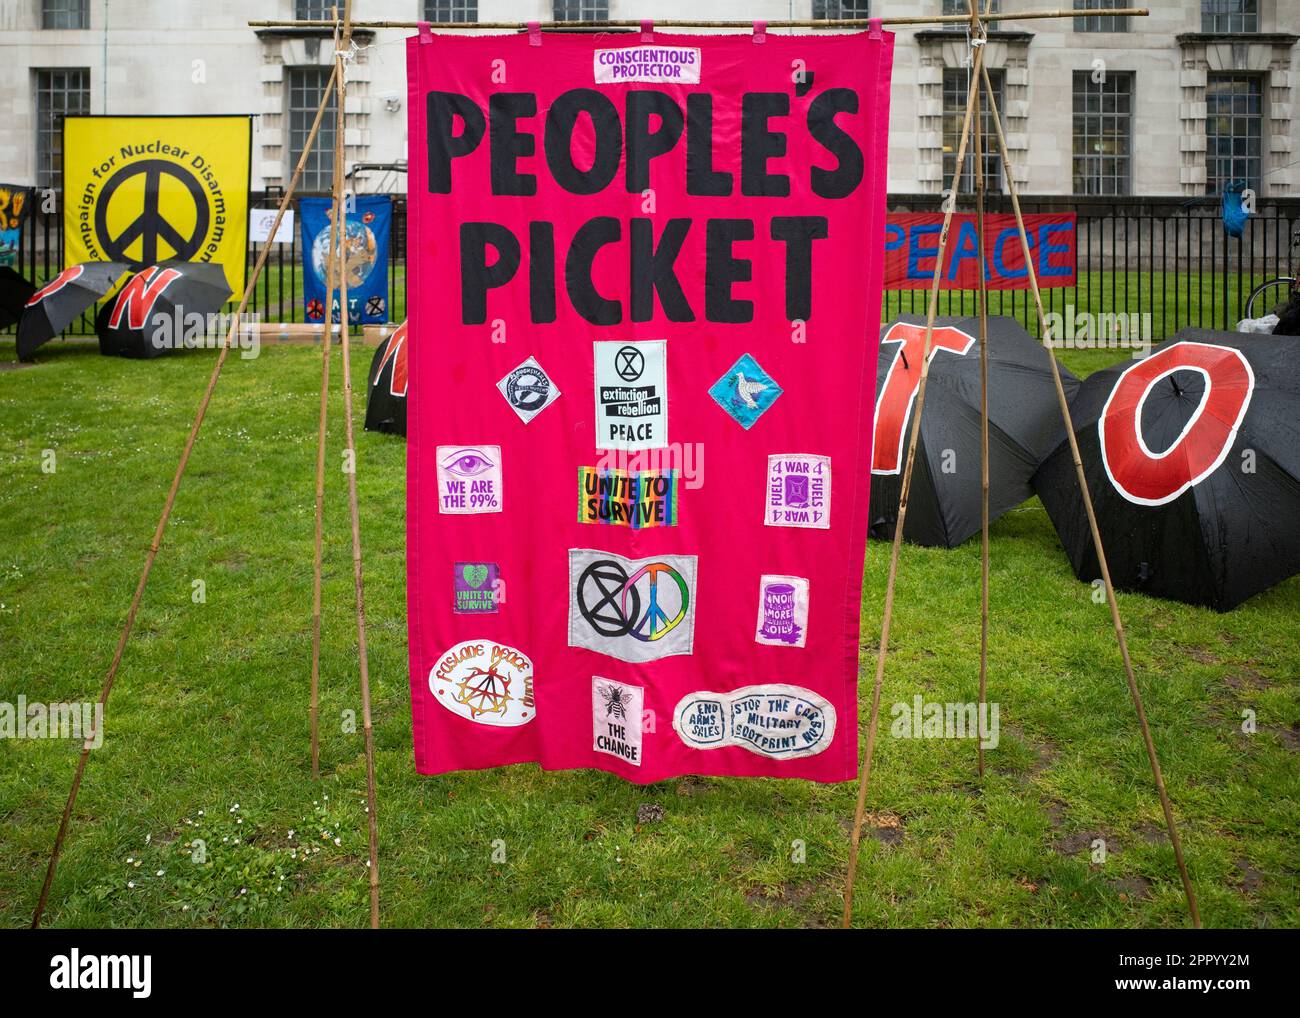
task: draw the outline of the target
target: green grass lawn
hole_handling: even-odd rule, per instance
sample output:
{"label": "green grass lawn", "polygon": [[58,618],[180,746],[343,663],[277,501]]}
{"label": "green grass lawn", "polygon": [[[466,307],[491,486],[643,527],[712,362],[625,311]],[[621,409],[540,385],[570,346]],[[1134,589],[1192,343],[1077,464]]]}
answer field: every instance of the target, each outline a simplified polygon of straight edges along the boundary
{"label": "green grass lawn", "polygon": [[[269,347],[254,361],[230,357],[178,499],[109,707],[106,743],[92,754],[46,918],[56,926],[365,926],[367,919],[363,738],[343,721],[359,704],[340,396],[332,404],[322,682],[322,780],[310,780],[307,724],[318,352],[306,347]],[[905,547],[855,914],[858,926],[1178,926],[1188,921],[1105,607],[1074,577],[1036,500],[994,524],[989,698],[1001,704],[1001,741],[980,784],[972,742],[890,738],[888,705],[901,700],[973,701],[977,697],[979,541],[949,552]],[[532,765],[425,779],[414,774],[406,668],[403,442],[360,431],[368,350],[356,350],[358,457],[377,752],[382,922],[395,926],[819,926],[837,923],[855,786],[752,779],[687,778],[639,788],[599,772],[544,773]],[[81,701],[97,696],[166,490],[214,355],[197,351],[144,363],[99,357],[93,345],[51,344],[38,365],[0,373],[0,701]],[[1293,579],[1226,615],[1136,595],[1120,595],[1135,662],[1207,926],[1300,926],[1300,682],[1300,579]],[[0,926],[28,922],[80,746],[69,740],[1,740],[0,753]],[[889,547],[869,546],[863,604],[861,725],[865,727]],[[1066,352],[1065,363],[1085,374],[1124,352]],[[661,819],[637,821],[644,804],[662,806]],[[1244,709],[1256,712],[1258,732],[1242,733]],[[1096,838],[1106,841],[1105,863],[1090,859]],[[206,602],[193,602],[194,580],[205,581]],[[56,471],[43,473],[44,450],[54,450]],[[13,360],[13,340],[2,340],[0,362]]]}

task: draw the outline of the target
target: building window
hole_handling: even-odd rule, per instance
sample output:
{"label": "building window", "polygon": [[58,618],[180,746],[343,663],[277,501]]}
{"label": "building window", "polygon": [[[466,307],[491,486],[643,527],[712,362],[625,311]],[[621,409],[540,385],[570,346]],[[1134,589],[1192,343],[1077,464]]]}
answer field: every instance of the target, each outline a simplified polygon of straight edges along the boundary
{"label": "building window", "polygon": [[[969,8],[967,0],[943,0],[942,9],[942,15],[969,15]],[[980,14],[984,13],[987,6],[990,13],[999,13],[1001,9],[1001,0],[992,0],[991,7],[988,0],[976,0],[976,4]]]}
{"label": "building window", "polygon": [[812,19],[817,20],[862,19],[870,17],[870,0],[812,0]]}
{"label": "building window", "polygon": [[345,0],[295,0],[295,20],[322,21],[333,21],[333,7],[337,6],[341,18]]}
{"label": "building window", "polygon": [[1073,188],[1076,195],[1127,195],[1131,193],[1131,157],[1133,74],[1129,72],[1107,72],[1101,81],[1095,81],[1092,71],[1075,71],[1073,75]]}
{"label": "building window", "polygon": [[[1129,32],[1129,18],[1125,16],[1105,15],[1088,15],[1074,17],[1074,31],[1082,33],[1087,32]],[[1073,6],[1074,10],[1097,10],[1119,6],[1111,0],[1074,0]]]}
{"label": "building window", "polygon": [[63,120],[66,115],[90,114],[90,72],[88,68],[61,68],[36,71],[37,185],[43,188],[56,188],[61,185]]}
{"label": "building window", "polygon": [[1262,81],[1255,75],[1209,74],[1207,82],[1206,96],[1207,194],[1219,194],[1230,188],[1234,181],[1241,181],[1246,187],[1259,188],[1261,176],[1262,126]]}
{"label": "building window", "polygon": [[[943,172],[945,189],[953,187],[953,178],[956,167],[956,159],[968,96],[968,82],[969,70],[965,68],[944,68],[943,80]],[[987,92],[981,88],[980,113],[983,136],[983,156],[986,188],[996,193],[1002,191],[1001,160],[997,153],[996,133]],[[956,186],[962,193],[972,193],[974,189],[974,163],[973,140],[968,138],[966,155],[960,179]],[[1005,74],[1002,69],[989,69],[988,73],[999,115],[1003,109]]]}
{"label": "building window", "polygon": [[424,0],[424,20],[436,23],[473,23],[478,21],[478,0]]}
{"label": "building window", "polygon": [[609,20],[609,0],[553,0],[553,20],[557,22],[602,21]]}
{"label": "building window", "polygon": [[1251,33],[1258,32],[1258,0],[1201,0],[1202,20],[1202,31],[1208,33]]}
{"label": "building window", "polygon": [[42,0],[41,7],[42,21],[40,26],[44,29],[89,29],[89,0]]}
{"label": "building window", "polygon": [[[287,179],[300,158],[331,74],[330,67],[286,68],[287,96],[287,148],[290,157],[283,173]],[[299,187],[303,192],[326,192],[332,189],[336,137],[336,92],[331,91],[331,97],[303,171]]]}

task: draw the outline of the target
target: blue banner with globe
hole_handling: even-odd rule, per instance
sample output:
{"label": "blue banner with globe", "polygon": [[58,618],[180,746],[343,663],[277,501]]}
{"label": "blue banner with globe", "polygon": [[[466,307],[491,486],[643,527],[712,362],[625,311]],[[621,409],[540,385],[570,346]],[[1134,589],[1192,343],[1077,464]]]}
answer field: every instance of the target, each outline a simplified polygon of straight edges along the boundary
{"label": "blue banner with globe", "polygon": [[[348,321],[354,325],[388,322],[388,259],[392,209],[391,198],[385,194],[349,197],[345,217],[346,279],[348,298]],[[310,323],[325,321],[327,264],[333,206],[329,198],[301,198],[299,208],[302,236],[305,318]],[[329,300],[330,321],[339,322],[339,295],[337,285]]]}

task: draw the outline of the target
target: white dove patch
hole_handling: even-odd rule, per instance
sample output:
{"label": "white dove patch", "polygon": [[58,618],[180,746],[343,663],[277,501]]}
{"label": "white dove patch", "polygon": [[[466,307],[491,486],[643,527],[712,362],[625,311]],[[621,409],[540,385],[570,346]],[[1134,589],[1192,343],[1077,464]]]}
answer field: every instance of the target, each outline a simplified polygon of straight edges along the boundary
{"label": "white dove patch", "polygon": [[718,405],[746,430],[752,428],[759,418],[772,406],[783,391],[781,387],[758,363],[750,354],[744,353],[729,370],[709,388],[708,392]]}

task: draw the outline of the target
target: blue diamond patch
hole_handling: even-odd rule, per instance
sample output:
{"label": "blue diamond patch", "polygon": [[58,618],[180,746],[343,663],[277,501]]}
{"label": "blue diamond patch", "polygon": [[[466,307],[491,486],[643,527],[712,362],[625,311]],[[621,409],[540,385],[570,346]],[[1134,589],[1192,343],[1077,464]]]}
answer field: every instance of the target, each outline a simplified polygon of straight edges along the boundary
{"label": "blue diamond patch", "polygon": [[763,413],[770,408],[783,391],[772,377],[768,375],[750,354],[744,353],[730,369],[709,388],[708,393],[722,408],[745,429],[749,430]]}

